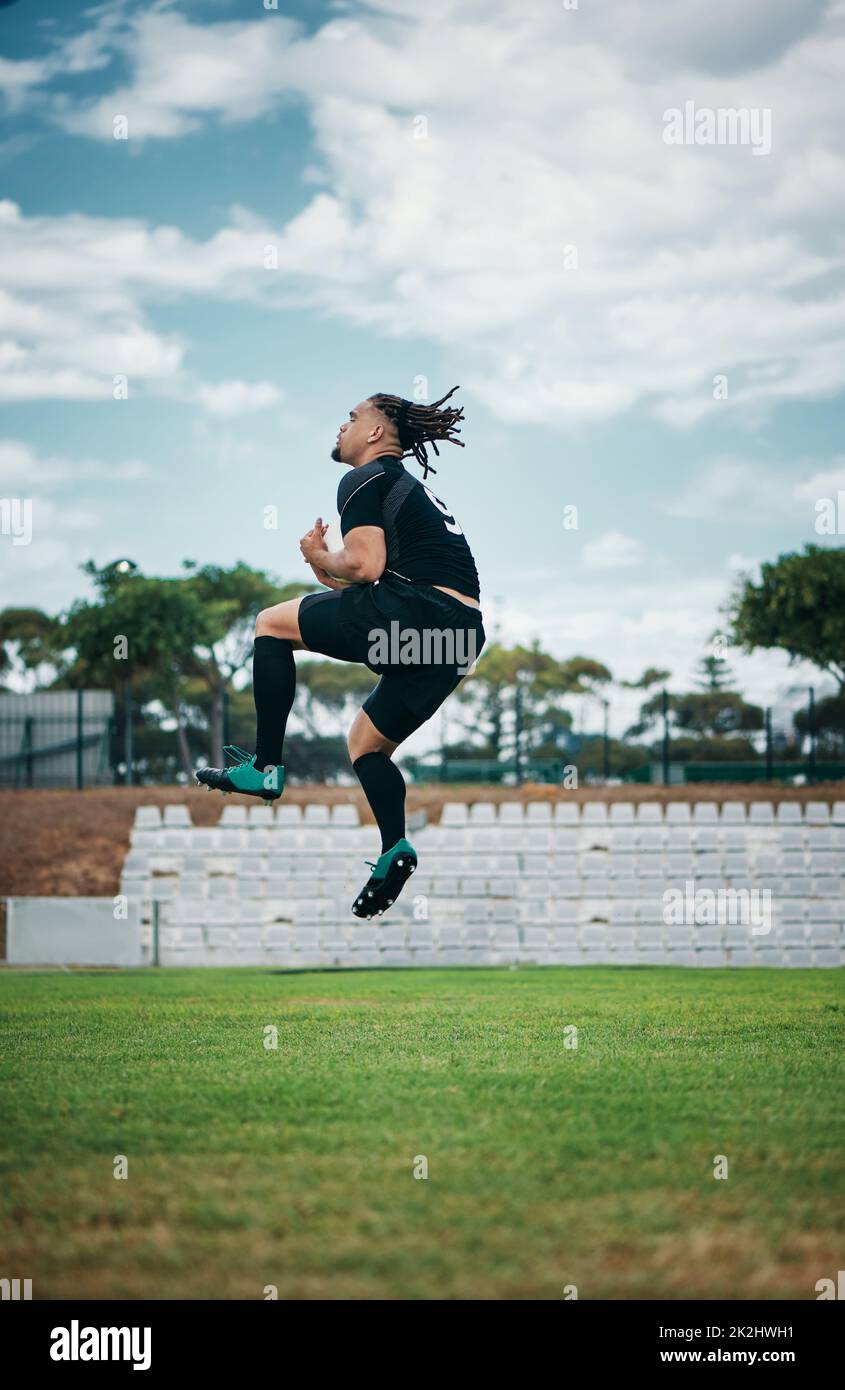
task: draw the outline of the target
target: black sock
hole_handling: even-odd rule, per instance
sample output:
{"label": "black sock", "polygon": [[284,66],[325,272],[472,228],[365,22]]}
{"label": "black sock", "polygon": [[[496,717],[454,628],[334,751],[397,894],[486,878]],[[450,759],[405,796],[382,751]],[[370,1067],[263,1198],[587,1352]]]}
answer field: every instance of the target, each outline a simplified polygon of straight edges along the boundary
{"label": "black sock", "polygon": [[382,838],[382,853],[389,849],[405,836],[405,817],[404,808],[406,789],[404,778],[396,765],[386,753],[373,751],[363,754],[353,762],[353,768],[375,816]]}
{"label": "black sock", "polygon": [[286,724],[294,700],[296,688],[296,670],[292,641],[267,635],[255,637],[253,668],[253,693],[257,719],[256,748],[256,767],[262,771],[269,765],[276,766],[281,763]]}

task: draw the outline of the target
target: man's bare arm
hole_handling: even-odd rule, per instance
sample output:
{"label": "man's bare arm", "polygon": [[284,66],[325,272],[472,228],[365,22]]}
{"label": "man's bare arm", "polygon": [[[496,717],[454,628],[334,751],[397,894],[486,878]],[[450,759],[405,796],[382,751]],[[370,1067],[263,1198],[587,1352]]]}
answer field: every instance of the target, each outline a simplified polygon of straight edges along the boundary
{"label": "man's bare arm", "polygon": [[[340,589],[348,587],[349,581],[345,581],[330,573],[314,560],[310,559],[306,556],[306,560],[318,581],[326,587],[333,589]],[[319,517],[313,529],[301,542],[301,547],[304,556],[312,541],[317,545],[323,539],[328,529],[328,523],[323,523]]]}
{"label": "man's bare arm", "polygon": [[349,531],[340,550],[330,552],[325,545],[324,536],[325,528],[319,517],[314,527],[300,542],[301,552],[311,566],[315,564],[327,574],[339,580],[356,583],[368,582],[381,577],[386,563],[386,546],[384,532],[379,526],[360,526]]}
{"label": "man's bare arm", "polygon": [[315,563],[309,562],[312,570],[318,581],[325,586],[332,589],[343,589],[349,586],[351,581],[342,580],[331,574]]}

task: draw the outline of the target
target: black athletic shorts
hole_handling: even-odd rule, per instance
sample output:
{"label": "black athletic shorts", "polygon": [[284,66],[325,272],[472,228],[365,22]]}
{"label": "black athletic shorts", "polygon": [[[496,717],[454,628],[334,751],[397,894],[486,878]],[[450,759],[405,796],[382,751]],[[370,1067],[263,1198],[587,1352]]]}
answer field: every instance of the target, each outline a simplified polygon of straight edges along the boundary
{"label": "black athletic shorts", "polygon": [[480,610],[428,585],[385,574],[377,581],[306,595],[300,603],[298,624],[306,648],[341,660],[364,664],[381,678],[362,706],[380,733],[392,742],[400,743],[430,718],[461,681],[480,654],[486,639]]}

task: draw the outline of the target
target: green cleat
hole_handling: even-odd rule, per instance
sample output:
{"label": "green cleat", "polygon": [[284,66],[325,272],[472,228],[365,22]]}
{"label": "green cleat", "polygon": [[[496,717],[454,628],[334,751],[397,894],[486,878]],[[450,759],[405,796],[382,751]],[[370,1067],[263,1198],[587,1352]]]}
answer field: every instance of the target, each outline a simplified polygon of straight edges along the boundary
{"label": "green cleat", "polygon": [[233,745],[226,745],[223,752],[233,760],[233,765],[221,769],[205,768],[195,772],[197,782],[211,790],[219,790],[225,794],[239,793],[253,795],[270,802],[280,798],[284,790],[285,770],[282,764],[263,771],[255,766],[255,756]]}
{"label": "green cleat", "polygon": [[387,851],[383,852],[376,862],[364,861],[375,871],[352,905],[352,912],[358,917],[369,919],[377,914],[381,915],[397,898],[409,876],[415,871],[418,862],[416,852],[408,840],[403,838]]}

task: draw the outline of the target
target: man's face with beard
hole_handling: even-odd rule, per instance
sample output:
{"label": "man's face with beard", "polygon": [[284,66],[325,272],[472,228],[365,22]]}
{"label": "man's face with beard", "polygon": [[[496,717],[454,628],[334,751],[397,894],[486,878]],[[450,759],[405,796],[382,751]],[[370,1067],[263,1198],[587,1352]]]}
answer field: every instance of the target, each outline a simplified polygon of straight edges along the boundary
{"label": "man's face with beard", "polygon": [[336,442],[331,454],[332,460],[354,466],[372,442],[371,435],[375,427],[386,424],[384,418],[370,400],[362,402],[350,411],[348,420],[340,426]]}

